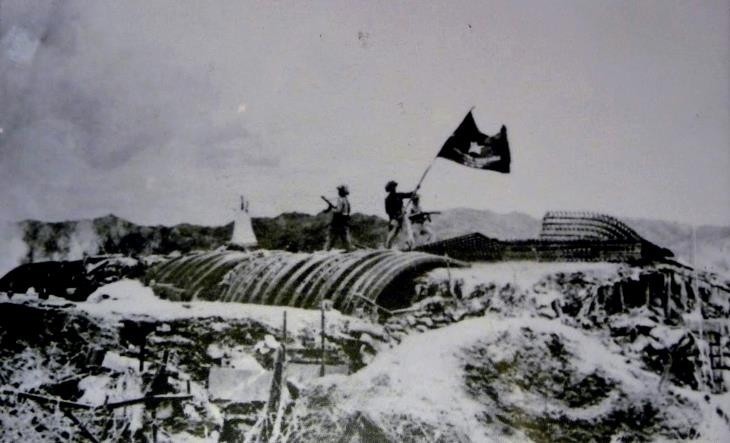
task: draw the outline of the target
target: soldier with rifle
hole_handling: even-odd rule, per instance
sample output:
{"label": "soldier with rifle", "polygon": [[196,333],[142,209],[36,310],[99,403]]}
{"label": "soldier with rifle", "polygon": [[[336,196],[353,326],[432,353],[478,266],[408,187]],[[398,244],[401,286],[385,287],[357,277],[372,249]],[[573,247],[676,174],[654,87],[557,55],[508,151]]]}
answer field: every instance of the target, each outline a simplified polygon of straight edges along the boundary
{"label": "soldier with rifle", "polygon": [[408,219],[412,228],[407,230],[409,237],[408,241],[410,249],[416,246],[416,235],[420,238],[425,236],[423,243],[426,244],[432,242],[434,238],[434,234],[429,224],[431,221],[431,215],[441,213],[438,211],[434,211],[426,212],[421,209],[420,204],[420,197],[417,193],[413,193],[411,200],[411,204],[408,210]]}
{"label": "soldier with rifle", "polygon": [[321,198],[329,205],[325,212],[332,211],[332,217],[329,228],[324,249],[329,251],[338,240],[343,244],[346,251],[351,251],[353,248],[349,229],[350,219],[350,204],[348,198],[349,190],[346,185],[337,186],[338,197],[335,205],[323,196]]}

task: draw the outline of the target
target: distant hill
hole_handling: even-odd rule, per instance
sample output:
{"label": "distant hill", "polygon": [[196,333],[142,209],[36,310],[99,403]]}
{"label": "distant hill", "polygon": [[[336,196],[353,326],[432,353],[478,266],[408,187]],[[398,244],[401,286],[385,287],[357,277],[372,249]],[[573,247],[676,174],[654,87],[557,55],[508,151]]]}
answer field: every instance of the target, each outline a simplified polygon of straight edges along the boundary
{"label": "distant hill", "polygon": [[[320,249],[324,246],[327,229],[332,215],[325,213],[314,215],[301,213],[285,213],[276,217],[270,218],[253,218],[252,223],[254,232],[258,238],[259,246],[266,249],[276,249],[294,251],[312,251]],[[375,248],[383,243],[387,234],[387,222],[377,216],[367,215],[357,213],[352,215],[351,224],[351,232],[353,240],[357,247]]]}
{"label": "distant hill", "polygon": [[89,220],[55,222],[51,223],[33,220],[19,222],[27,248],[25,261],[32,262],[51,259],[79,259],[85,254],[105,254],[120,253],[128,255],[166,254],[177,250],[185,252],[195,249],[212,249],[222,245],[232,232],[232,224],[216,227],[206,227],[187,224],[181,224],[173,226],[141,226],[112,214]]}
{"label": "distant hill", "polygon": [[[94,219],[53,223],[30,220],[20,222],[10,230],[3,228],[0,254],[3,258],[0,275],[21,262],[55,259],[79,259],[85,254],[120,253],[130,255],[167,254],[176,251],[184,251],[214,249],[226,244],[232,233],[233,223],[214,227],[183,224],[172,226],[141,226],[112,214]],[[541,220],[522,213],[499,214],[491,211],[460,208],[433,215],[432,227],[438,238],[447,238],[478,231],[488,236],[504,240],[534,238],[540,234]],[[253,218],[252,223],[261,248],[295,251],[312,251],[323,248],[330,215],[325,213],[314,215],[292,212],[269,218]],[[672,250],[680,260],[691,262],[691,226],[674,222],[646,219],[624,219],[626,223],[648,240]],[[696,229],[697,266],[730,274],[730,226],[701,226]],[[387,231],[387,222],[381,217],[354,213],[352,221],[352,235],[357,247],[377,247],[383,244]]]}
{"label": "distant hill", "polygon": [[540,234],[541,221],[523,213],[513,212],[506,214],[500,214],[487,210],[479,210],[464,208],[446,210],[440,214],[432,215],[432,228],[439,238],[443,239],[474,232],[480,232],[486,236],[501,239],[518,239],[535,238]]}
{"label": "distant hill", "polygon": [[[225,245],[231,237],[234,223],[214,227],[185,224],[170,226],[142,226],[113,215],[88,220],[53,222],[30,220],[19,222],[12,236],[21,236],[25,247],[18,261],[31,262],[46,260],[79,259],[86,254],[111,254],[118,253],[130,255],[168,254],[176,251],[209,250]],[[323,248],[330,215],[323,213],[316,215],[297,213],[285,213],[273,218],[253,218],[252,225],[261,247],[267,249],[279,249],[293,251],[311,251]],[[358,214],[352,216],[352,234],[359,247],[375,247],[384,241],[387,230],[387,223],[378,217]],[[18,242],[15,238],[14,253],[17,257]],[[6,228],[4,237],[11,237]]]}

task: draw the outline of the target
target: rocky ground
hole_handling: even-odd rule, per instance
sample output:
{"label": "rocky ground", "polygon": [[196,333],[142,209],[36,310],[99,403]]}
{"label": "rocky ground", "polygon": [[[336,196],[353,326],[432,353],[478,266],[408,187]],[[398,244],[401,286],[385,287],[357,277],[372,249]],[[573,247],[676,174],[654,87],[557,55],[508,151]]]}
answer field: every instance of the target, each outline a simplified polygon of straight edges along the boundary
{"label": "rocky ground", "polygon": [[[320,377],[320,311],[209,302],[175,303],[158,299],[137,280],[124,280],[102,287],[80,304],[52,297],[43,301],[32,295],[0,296],[0,390],[0,440],[56,441],[96,439],[115,441],[164,441],[658,441],[674,440],[725,441],[730,433],[730,397],[726,392],[728,371],[712,368],[712,334],[719,333],[721,349],[727,350],[729,304],[726,282],[703,274],[697,282],[681,268],[665,265],[639,268],[620,264],[498,263],[463,269],[439,269],[423,277],[417,286],[412,308],[391,314],[363,310],[353,317],[326,310],[326,376]],[[279,402],[272,402],[271,389],[282,344],[287,346]],[[122,402],[146,397],[148,401],[117,407]],[[140,370],[140,343],[144,342],[144,367]],[[40,398],[69,401],[63,405]],[[287,317],[286,337],[283,330],[284,311]]]}

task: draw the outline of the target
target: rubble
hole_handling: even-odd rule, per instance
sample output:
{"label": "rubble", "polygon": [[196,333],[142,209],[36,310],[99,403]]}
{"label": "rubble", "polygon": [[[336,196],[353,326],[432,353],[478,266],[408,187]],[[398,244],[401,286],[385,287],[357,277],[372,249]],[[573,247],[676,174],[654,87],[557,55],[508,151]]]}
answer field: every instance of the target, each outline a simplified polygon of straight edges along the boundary
{"label": "rubble", "polygon": [[[416,303],[405,313],[389,317],[383,325],[392,342],[399,343],[409,334],[439,328],[467,319],[495,313],[506,316],[517,316],[529,312],[546,319],[559,319],[567,324],[583,329],[608,330],[617,344],[626,348],[627,352],[636,352],[652,371],[668,376],[676,383],[697,388],[704,385],[714,390],[723,390],[730,376],[726,371],[713,376],[709,363],[694,343],[700,335],[701,324],[689,319],[701,309],[704,322],[711,331],[728,329],[730,293],[717,276],[704,274],[694,277],[681,267],[663,264],[652,267],[633,267],[629,265],[616,265],[608,269],[602,268],[600,273],[583,271],[548,273],[534,278],[522,285],[506,280],[465,285],[463,278],[472,270],[456,270],[447,275],[437,270],[418,283],[418,292],[427,296]],[[730,362],[730,343],[718,340],[718,352]],[[656,337],[660,330],[664,336],[685,337],[682,346],[677,339],[668,341]],[[463,289],[459,298],[454,293],[455,281]],[[724,326],[712,326],[712,319],[721,319]],[[702,347],[709,349],[705,338]]]}
{"label": "rubble", "polygon": [[[250,315],[223,319],[206,305],[210,315],[200,314],[201,305],[193,303],[178,316],[162,318],[118,311],[121,302],[150,303],[141,287],[120,283],[99,290],[113,295],[76,306],[51,299],[46,302],[34,297],[18,296],[0,304],[0,319],[3,325],[0,335],[0,357],[3,361],[0,382],[3,390],[10,388],[21,391],[38,390],[48,396],[75,404],[101,405],[141,397],[154,386],[166,386],[173,394],[191,392],[192,399],[179,406],[168,400],[155,409],[156,418],[152,420],[150,406],[134,405],[112,414],[121,426],[108,432],[116,438],[127,439],[150,435],[152,423],[158,423],[161,438],[166,435],[216,436],[223,441],[237,441],[255,424],[268,397],[272,379],[273,351],[282,347],[281,330],[268,322],[273,309],[281,319],[281,308],[272,308],[256,313],[241,304],[241,311],[248,311]],[[365,325],[356,319],[340,318],[337,312],[328,313],[327,374],[347,374],[373,356],[385,332],[378,325]],[[291,310],[287,344],[291,349],[290,358],[303,362],[287,364],[287,385],[298,392],[319,375],[321,352],[314,324],[319,324],[319,313]],[[0,399],[4,414],[9,409],[17,412],[2,418],[1,440],[15,440],[25,433],[46,441],[61,432],[76,436],[80,430],[70,421],[50,420],[42,406],[19,402],[10,394],[3,394]],[[105,415],[99,411],[87,413],[88,431],[97,436],[102,435]],[[44,417],[45,429],[11,417]],[[140,368],[140,340],[144,340],[145,362]],[[138,295],[126,295],[119,289],[138,291]],[[163,353],[168,356],[162,372]],[[350,325],[358,330],[348,331]]]}
{"label": "rubble", "polygon": [[[108,432],[122,440],[148,438],[156,425],[161,439],[197,438],[212,441],[239,441],[260,431],[262,412],[268,407],[276,366],[276,355],[286,346],[277,430],[284,440],[303,441],[360,438],[370,431],[395,441],[515,441],[637,439],[710,439],[729,426],[724,387],[728,344],[727,294],[718,288],[722,281],[697,278],[674,266],[552,264],[517,272],[502,264],[480,269],[434,271],[418,282],[411,307],[388,314],[362,311],[362,319],[327,310],[324,351],[326,377],[320,378],[322,349],[319,311],[195,301],[184,305],[159,299],[137,281],[121,281],[99,288],[88,302],[73,304],[52,297],[45,301],[25,294],[0,301],[2,370],[0,380],[3,388],[96,407],[142,397],[153,390],[170,392],[164,401],[130,406],[113,414],[119,425]],[[79,432],[72,423],[34,404],[3,393],[2,439],[15,440],[28,433],[47,440]],[[95,409],[83,418],[91,433],[101,433],[105,415]],[[286,337],[282,329],[282,312],[288,312]],[[23,418],[41,416],[35,423]]]}

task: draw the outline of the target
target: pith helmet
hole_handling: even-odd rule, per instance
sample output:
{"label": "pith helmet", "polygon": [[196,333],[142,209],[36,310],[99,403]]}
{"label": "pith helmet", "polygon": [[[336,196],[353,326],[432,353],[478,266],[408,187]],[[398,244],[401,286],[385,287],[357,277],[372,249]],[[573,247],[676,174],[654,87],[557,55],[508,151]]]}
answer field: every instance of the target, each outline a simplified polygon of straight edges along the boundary
{"label": "pith helmet", "polygon": [[395,190],[398,184],[395,181],[391,180],[386,184],[385,189],[388,192],[396,191]]}

